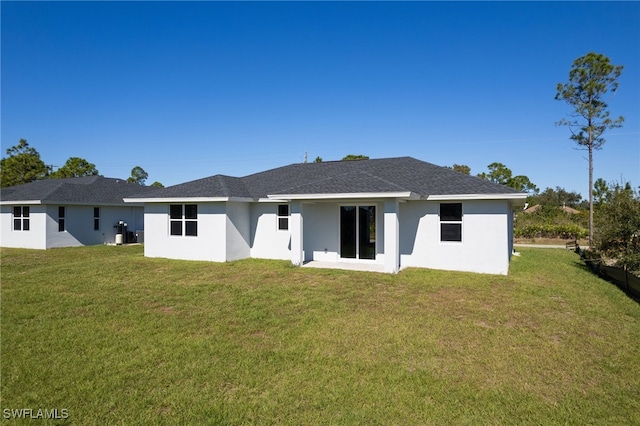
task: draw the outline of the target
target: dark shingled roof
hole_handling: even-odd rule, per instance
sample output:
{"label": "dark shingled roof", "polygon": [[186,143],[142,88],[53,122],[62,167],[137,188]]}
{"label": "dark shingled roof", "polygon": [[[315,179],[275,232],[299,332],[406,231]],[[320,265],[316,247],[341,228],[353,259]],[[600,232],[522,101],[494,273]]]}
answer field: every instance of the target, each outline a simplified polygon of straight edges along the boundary
{"label": "dark shingled roof", "polygon": [[154,193],[144,195],[138,198],[222,197],[264,198],[270,195],[342,194],[412,192],[423,197],[435,195],[488,194],[514,194],[522,192],[480,178],[459,173],[449,169],[409,157],[392,158],[352,161],[341,161],[314,163],[299,163],[269,170],[240,178],[218,175],[181,184],[166,188]]}
{"label": "dark shingled roof", "polygon": [[147,196],[162,188],[140,186],[134,183],[130,183],[123,179],[107,178],[99,176],[88,176],[86,177],[40,180],[21,185],[0,189],[0,200],[4,202],[17,201],[39,201],[44,204],[65,204],[116,205],[124,205],[123,198],[136,194],[143,194]]}
{"label": "dark shingled roof", "polygon": [[[156,194],[155,197],[169,198],[192,197],[241,197],[248,198],[251,196],[244,184],[241,178],[219,175],[208,177],[168,187]],[[135,194],[132,198],[140,197],[138,198],[153,198],[153,195],[145,194]]]}

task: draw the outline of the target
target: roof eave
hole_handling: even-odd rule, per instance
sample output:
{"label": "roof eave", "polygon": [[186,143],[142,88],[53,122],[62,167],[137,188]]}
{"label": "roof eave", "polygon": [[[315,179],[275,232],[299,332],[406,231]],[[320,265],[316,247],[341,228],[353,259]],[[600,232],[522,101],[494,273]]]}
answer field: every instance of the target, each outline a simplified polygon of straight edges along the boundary
{"label": "roof eave", "polygon": [[160,197],[158,198],[124,198],[124,203],[191,203],[214,202],[250,202],[255,200],[251,198],[241,197]]}
{"label": "roof eave", "polygon": [[38,205],[43,204],[42,200],[18,200],[14,201],[10,200],[2,200],[4,201],[0,201],[0,205]]}
{"label": "roof eave", "polygon": [[478,194],[445,194],[439,195],[437,194],[424,196],[424,199],[435,201],[446,200],[524,200],[529,195],[525,193],[480,193]]}
{"label": "roof eave", "polygon": [[10,201],[6,200],[0,202],[0,205],[48,205],[71,206],[106,206],[125,207],[125,204],[121,202],[81,202],[53,200],[22,200]]}
{"label": "roof eave", "polygon": [[381,192],[359,193],[329,193],[307,194],[279,194],[267,195],[267,199],[270,201],[277,200],[322,200],[345,199],[377,199],[381,198],[408,199],[420,199],[419,195],[410,191],[403,192]]}

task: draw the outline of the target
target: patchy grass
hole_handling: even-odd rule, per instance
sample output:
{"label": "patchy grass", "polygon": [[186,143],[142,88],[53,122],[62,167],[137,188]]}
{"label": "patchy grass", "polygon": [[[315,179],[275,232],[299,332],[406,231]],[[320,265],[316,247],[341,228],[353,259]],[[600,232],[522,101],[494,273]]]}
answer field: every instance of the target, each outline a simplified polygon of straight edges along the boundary
{"label": "patchy grass", "polygon": [[640,306],[611,285],[588,272],[577,255],[563,250],[522,248],[512,263],[509,277],[412,269],[393,275],[346,271],[293,268],[288,262],[249,260],[223,264],[143,258],[141,247],[96,247],[39,251],[2,249],[1,328],[1,409],[67,409],[69,418],[59,422],[77,424],[530,424],[640,424]]}

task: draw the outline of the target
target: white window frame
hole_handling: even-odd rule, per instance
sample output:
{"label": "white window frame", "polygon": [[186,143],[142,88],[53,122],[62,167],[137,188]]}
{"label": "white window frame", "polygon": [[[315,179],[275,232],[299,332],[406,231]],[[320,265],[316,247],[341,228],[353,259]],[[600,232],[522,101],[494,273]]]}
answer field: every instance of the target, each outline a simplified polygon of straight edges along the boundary
{"label": "white window frame", "polygon": [[[170,237],[198,237],[198,204],[169,204],[168,221],[168,232]],[[172,217],[171,210],[173,206],[180,206],[181,212],[179,217]],[[195,207],[195,218],[187,217],[187,207]],[[187,234],[187,224],[195,224],[195,234]],[[180,234],[173,233],[172,224],[175,223],[180,223]]]}
{"label": "white window frame", "polygon": [[[12,213],[12,230],[16,232],[30,232],[30,206],[13,206]],[[20,229],[16,229],[16,223],[20,223]],[[16,209],[19,209],[20,214],[16,217]],[[25,229],[25,224],[27,224],[27,229]],[[26,209],[26,215],[24,214]]]}
{"label": "white window frame", "polygon": [[[380,222],[378,219],[378,214],[380,210],[378,203],[372,202],[362,202],[356,203],[352,202],[338,203],[338,226],[337,230],[338,246],[338,254],[340,262],[351,263],[377,263],[379,258],[378,254],[381,231],[383,232],[380,227]],[[372,259],[366,259],[360,258],[359,236],[359,207],[375,207],[375,213],[374,217],[376,229],[375,237],[374,258]],[[351,258],[343,257],[340,249],[341,243],[341,231],[342,227],[340,209],[342,207],[356,207],[356,258]]]}
{"label": "white window frame", "polygon": [[[464,216],[462,202],[453,202],[449,203],[439,203],[439,211],[438,213],[440,221],[439,222],[440,243],[447,244],[463,244],[464,226]],[[451,205],[456,204],[460,205],[460,220],[442,220],[441,214],[441,210],[443,205]],[[443,240],[442,225],[460,225],[460,240]]]}
{"label": "white window frame", "polygon": [[[289,204],[278,204],[276,212],[276,228],[278,231],[289,232],[290,217],[291,213],[291,208]],[[281,207],[286,207],[287,211],[287,215],[281,215],[281,210],[280,212]],[[281,227],[281,223],[286,223],[286,227]],[[281,222],[281,220],[284,221],[286,222]]]}

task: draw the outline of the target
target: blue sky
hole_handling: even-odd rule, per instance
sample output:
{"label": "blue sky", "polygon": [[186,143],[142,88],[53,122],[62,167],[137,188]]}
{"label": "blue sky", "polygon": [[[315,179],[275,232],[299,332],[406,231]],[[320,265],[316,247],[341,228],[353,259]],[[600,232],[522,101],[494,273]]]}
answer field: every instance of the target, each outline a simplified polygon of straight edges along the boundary
{"label": "blue sky", "polygon": [[595,177],[640,185],[640,3],[636,2],[229,2],[1,2],[1,123],[2,152],[25,137],[47,163],[60,166],[72,155],[88,159],[106,176],[127,178],[136,164],[148,171],[149,180],[171,185],[220,173],[237,177],[304,160],[304,155],[335,161],[348,154],[364,154],[373,158],[411,156],[440,165],[467,164],[476,175],[493,162],[503,162],[516,174],[525,174],[540,188],[560,186],[587,196],[588,168],[586,152],[576,150],[568,129],[554,124],[572,110],[554,98],[557,83],[566,81],[572,61],[592,50],[609,56],[614,64],[625,65],[618,92],[608,100],[612,116],[625,116],[625,127],[609,131],[604,149],[595,153]]}

